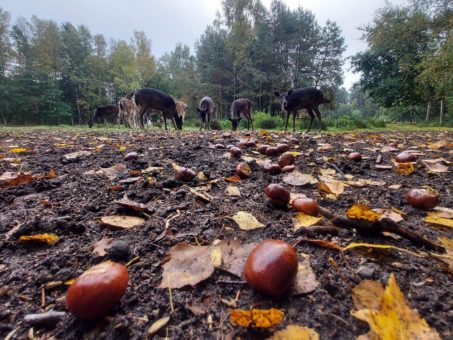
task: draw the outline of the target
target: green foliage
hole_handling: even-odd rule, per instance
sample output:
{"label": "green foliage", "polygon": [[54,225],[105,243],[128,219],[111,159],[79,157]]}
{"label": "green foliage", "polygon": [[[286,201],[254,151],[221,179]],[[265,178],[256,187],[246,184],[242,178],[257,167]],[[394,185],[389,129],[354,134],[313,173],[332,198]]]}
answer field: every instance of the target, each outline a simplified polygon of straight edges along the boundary
{"label": "green foliage", "polygon": [[210,126],[212,130],[223,130],[223,127],[221,121],[217,120],[213,120],[213,122],[212,120]]}
{"label": "green foliage", "polygon": [[272,116],[264,112],[255,112],[254,117],[254,126],[257,128],[266,130],[271,129],[275,129],[284,127],[284,123],[282,118],[279,116]]}

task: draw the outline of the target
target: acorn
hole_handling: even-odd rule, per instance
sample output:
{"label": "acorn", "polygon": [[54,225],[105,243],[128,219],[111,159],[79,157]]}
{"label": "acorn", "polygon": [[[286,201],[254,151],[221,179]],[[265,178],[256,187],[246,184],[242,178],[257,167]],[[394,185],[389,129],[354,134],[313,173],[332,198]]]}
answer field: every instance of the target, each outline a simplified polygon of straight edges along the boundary
{"label": "acorn", "polygon": [[298,268],[298,263],[297,254],[293,247],[287,243],[279,240],[266,240],[257,245],[251,252],[246,261],[244,271],[246,280],[249,285],[256,290],[267,295],[274,297],[281,295],[292,285],[297,274]]}
{"label": "acorn", "polygon": [[433,208],[437,206],[440,202],[439,196],[436,192],[428,190],[422,189],[411,189],[406,195],[407,203],[413,207],[421,209],[428,210]]}
{"label": "acorn", "polygon": [[232,157],[237,158],[241,158],[242,154],[242,152],[240,148],[236,147],[234,147],[234,146],[230,148],[229,151]]}
{"label": "acorn", "polygon": [[295,157],[289,152],[284,152],[279,158],[278,162],[279,166],[283,168],[283,167],[294,164],[295,161]]}
{"label": "acorn", "polygon": [[265,193],[268,197],[270,199],[271,203],[277,206],[283,207],[287,205],[289,203],[290,199],[290,194],[288,190],[282,186],[278,184],[269,184],[265,189]]}
{"label": "acorn", "polygon": [[360,153],[356,152],[352,152],[346,157],[351,161],[353,161],[358,162],[362,160],[362,155]]}
{"label": "acorn", "polygon": [[188,182],[192,180],[196,177],[196,173],[192,170],[188,168],[184,167],[180,167],[176,170],[175,179],[179,181]]}
{"label": "acorn", "polygon": [[292,206],[296,211],[305,213],[305,214],[313,216],[317,216],[318,214],[318,205],[317,201],[311,198],[303,197],[298,197],[292,201]]}
{"label": "acorn", "polygon": [[275,146],[278,148],[278,149],[280,153],[284,153],[288,151],[289,149],[289,148],[288,144],[284,143],[280,143]]}
{"label": "acorn", "polygon": [[281,153],[279,149],[276,147],[268,147],[266,150],[266,155],[268,156],[272,156],[277,155]]}
{"label": "acorn", "polygon": [[258,146],[257,151],[261,154],[265,155],[266,153],[266,151],[269,147],[269,145],[261,144],[263,145]]}
{"label": "acorn", "polygon": [[69,288],[66,295],[66,302],[68,310],[79,319],[84,320],[96,319],[106,315],[109,310],[117,303],[125,293],[128,283],[128,272],[126,267],[118,263],[107,261],[92,267],[79,276]]}
{"label": "acorn", "polygon": [[416,156],[406,151],[404,151],[400,153],[395,157],[396,162],[401,163],[411,162],[415,162],[417,158]]}
{"label": "acorn", "polygon": [[276,175],[281,173],[282,171],[281,167],[278,164],[274,163],[268,163],[263,166],[263,171],[271,175]]}
{"label": "acorn", "polygon": [[251,169],[249,165],[243,161],[236,166],[235,172],[237,176],[244,179],[250,177],[251,173]]}

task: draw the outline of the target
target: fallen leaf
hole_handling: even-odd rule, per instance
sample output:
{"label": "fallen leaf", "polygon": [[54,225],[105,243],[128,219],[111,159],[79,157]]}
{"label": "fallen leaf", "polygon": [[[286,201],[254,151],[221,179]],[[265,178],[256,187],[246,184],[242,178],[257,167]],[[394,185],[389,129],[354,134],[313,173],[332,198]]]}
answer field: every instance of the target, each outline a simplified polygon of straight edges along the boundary
{"label": "fallen leaf", "polygon": [[255,243],[241,244],[239,240],[225,240],[216,245],[221,249],[222,257],[222,263],[220,267],[221,269],[239,277],[243,277],[245,263],[250,253],[256,245]]}
{"label": "fallen leaf", "polygon": [[225,178],[223,179],[227,182],[231,182],[236,183],[241,181],[239,180],[241,180],[239,176],[235,175],[236,176],[233,176]]}
{"label": "fallen leaf", "polygon": [[114,241],[115,240],[107,237],[103,237],[102,239],[97,242],[93,245],[93,253],[100,255],[98,256],[103,256],[107,254],[106,250],[108,250],[112,245]]}
{"label": "fallen leaf", "polygon": [[212,265],[216,268],[217,268],[221,267],[222,263],[222,252],[221,248],[216,245],[212,245],[210,248],[210,257]]}
{"label": "fallen leaf", "polygon": [[396,250],[405,252],[418,257],[423,257],[423,255],[415,253],[399,247],[388,245],[375,244],[363,243],[350,243],[350,244],[343,248],[341,249],[344,251],[355,248],[362,247],[373,249],[394,249]]}
{"label": "fallen leaf", "polygon": [[382,214],[377,213],[371,210],[368,206],[361,204],[354,204],[347,212],[347,217],[351,219],[364,220],[372,222],[380,220],[382,216]]}
{"label": "fallen leaf", "polygon": [[50,245],[54,244],[55,243],[59,240],[58,236],[54,234],[50,234],[44,233],[46,234],[39,234],[28,236],[20,236],[19,239],[20,242],[43,243]]}
{"label": "fallen leaf", "polygon": [[403,186],[400,184],[393,184],[395,185],[391,185],[387,188],[394,190],[397,190],[401,188]]}
{"label": "fallen leaf", "polygon": [[357,310],[364,309],[379,309],[381,300],[385,291],[384,287],[379,281],[367,280],[362,280],[358,285],[353,288],[352,293],[352,298],[354,305]]}
{"label": "fallen leaf", "polygon": [[[350,313],[355,317],[368,323],[370,327],[370,332],[358,338],[365,339],[441,339],[436,330],[430,328],[426,321],[421,317],[415,309],[411,309],[407,304],[403,295],[396,281],[393,272],[390,276],[387,286],[379,300],[379,289],[374,291],[375,298],[380,302],[372,301],[368,301],[368,299],[360,299],[361,304],[365,303],[365,308]],[[368,294],[368,292],[360,289],[361,292]]]}
{"label": "fallen leaf", "polygon": [[169,316],[165,316],[156,321],[148,328],[147,333],[148,336],[151,336],[158,332],[161,329],[167,325],[170,319],[170,317]]}
{"label": "fallen leaf", "polygon": [[111,227],[122,229],[130,229],[143,224],[145,223],[145,219],[138,217],[134,216],[120,215],[111,215],[109,216],[105,216],[100,219],[102,223]]}
{"label": "fallen leaf", "polygon": [[18,147],[17,148],[13,148],[9,150],[9,152],[14,153],[25,153],[29,151],[30,150],[26,148],[22,148]]}
{"label": "fallen leaf", "polygon": [[448,163],[445,159],[441,158],[437,159],[430,159],[422,160],[422,163],[427,167],[429,172],[436,173],[444,173],[448,172],[448,166],[444,164],[448,164]]}
{"label": "fallen leaf", "polygon": [[190,192],[194,194],[201,199],[206,202],[210,202],[213,198],[211,195],[206,192],[206,188],[198,187],[200,188],[193,188],[189,187]]}
{"label": "fallen leaf", "polygon": [[289,325],[282,330],[276,332],[268,339],[273,340],[319,340],[319,334],[313,329],[304,326],[296,325]]}
{"label": "fallen leaf", "polygon": [[403,221],[404,219],[401,212],[396,209],[392,208],[393,209],[373,209],[373,211],[381,215],[380,220],[387,218],[392,220],[397,223]]}
{"label": "fallen leaf", "polygon": [[[453,219],[453,209],[444,207],[436,207],[432,213],[431,211],[431,215],[434,211],[436,213],[435,216],[449,219]],[[428,214],[430,214],[429,212]]]}
{"label": "fallen leaf", "polygon": [[446,263],[450,272],[453,273],[453,240],[445,237],[441,237],[439,238],[439,242],[446,250],[446,255],[441,255],[440,259]]}
{"label": "fallen leaf", "polygon": [[427,216],[423,219],[424,221],[432,224],[439,225],[445,227],[453,228],[453,219],[449,218],[445,218],[445,213],[434,211],[432,212],[428,212]]}
{"label": "fallen leaf", "polygon": [[24,184],[30,183],[31,182],[35,179],[31,173],[30,172],[26,173],[25,173],[4,172],[0,177],[0,188],[4,188],[8,187],[17,186]]}
{"label": "fallen leaf", "polygon": [[388,165],[376,164],[375,167],[376,170],[392,170],[393,168],[393,166],[392,165]]}
{"label": "fallen leaf", "polygon": [[243,211],[240,211],[230,218],[235,221],[239,228],[243,230],[252,230],[265,227],[265,225],[260,222],[251,214]]}
{"label": "fallen leaf", "polygon": [[339,251],[342,251],[342,248],[337,243],[331,242],[325,240],[311,239],[304,239],[304,241],[309,243],[317,245],[321,247],[327,248]]}
{"label": "fallen leaf", "polygon": [[311,175],[307,174],[304,174],[296,170],[283,176],[283,182],[284,182],[290,185],[297,186],[303,186],[309,184],[315,184],[319,181],[316,178]]}
{"label": "fallen leaf", "polygon": [[432,149],[433,150],[439,150],[439,149],[449,145],[448,141],[446,140],[442,140],[437,142],[428,144],[428,148]]}
{"label": "fallen leaf", "polygon": [[72,161],[77,159],[81,159],[91,155],[92,153],[89,151],[79,151],[71,153],[70,153],[63,155],[63,159],[67,160],[68,161]]}
{"label": "fallen leaf", "polygon": [[304,260],[298,264],[298,271],[296,277],[292,286],[290,289],[290,294],[293,295],[305,294],[313,291],[319,286],[319,282],[318,282],[314,273],[311,267],[308,254],[301,254],[304,258]]}
{"label": "fallen leaf", "polygon": [[149,211],[148,207],[144,204],[132,201],[127,198],[127,195],[120,200],[115,200],[114,203],[126,208],[132,209],[132,210],[140,212],[147,212]]}
{"label": "fallen leaf", "polygon": [[230,310],[230,320],[232,324],[248,328],[269,328],[274,326],[280,323],[284,319],[284,314],[282,310],[272,308],[267,310],[260,309],[242,310],[236,309]]}
{"label": "fallen leaf", "polygon": [[210,247],[206,246],[194,246],[187,244],[181,243],[171,247],[169,254],[170,258],[168,262],[163,265],[162,281],[158,288],[180,288],[189,285],[193,286],[210,277],[215,269],[212,263],[210,252]]}
{"label": "fallen leaf", "polygon": [[196,177],[200,180],[203,181],[207,181],[209,179],[203,172],[199,172]]}
{"label": "fallen leaf", "polygon": [[225,193],[229,196],[241,196],[241,194],[239,188],[236,186],[228,185],[226,189],[225,188]]}
{"label": "fallen leaf", "polygon": [[412,174],[415,170],[415,168],[414,164],[413,164],[409,162],[405,163],[398,163],[397,167],[395,168],[395,172],[396,172],[402,175],[408,175]]}
{"label": "fallen leaf", "polygon": [[318,187],[320,190],[325,192],[329,194],[333,194],[338,197],[339,195],[343,193],[345,188],[345,184],[343,182],[335,180],[324,180],[323,181],[324,177],[320,177],[320,181],[318,183]]}
{"label": "fallen leaf", "polygon": [[122,175],[126,175],[128,173],[126,165],[122,164],[117,164],[113,166],[108,168],[103,168],[97,171],[95,171],[91,170],[84,173],[84,175],[91,175],[96,174],[108,176],[109,180],[113,180]]}
{"label": "fallen leaf", "polygon": [[306,213],[301,212],[297,212],[295,216],[293,226],[295,231],[299,230],[300,228],[312,226],[317,224],[323,219],[322,215],[321,217],[317,217],[305,214]]}

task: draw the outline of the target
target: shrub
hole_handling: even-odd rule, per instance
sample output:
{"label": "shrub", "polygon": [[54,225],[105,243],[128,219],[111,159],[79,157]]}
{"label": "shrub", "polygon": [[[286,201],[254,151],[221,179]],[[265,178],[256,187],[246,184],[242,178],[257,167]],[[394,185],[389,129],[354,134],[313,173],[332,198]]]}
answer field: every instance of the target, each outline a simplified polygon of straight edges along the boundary
{"label": "shrub", "polygon": [[371,118],[368,120],[369,124],[373,127],[380,128],[384,128],[386,127],[386,123],[385,119],[378,117],[374,118]]}
{"label": "shrub", "polygon": [[264,112],[256,112],[254,115],[254,127],[258,129],[273,129],[282,128],[284,127],[284,123],[283,119],[279,116],[272,116]]}
{"label": "shrub", "polygon": [[212,120],[210,124],[211,131],[212,130],[219,130],[217,131],[223,130],[222,124],[221,121],[217,120]]}

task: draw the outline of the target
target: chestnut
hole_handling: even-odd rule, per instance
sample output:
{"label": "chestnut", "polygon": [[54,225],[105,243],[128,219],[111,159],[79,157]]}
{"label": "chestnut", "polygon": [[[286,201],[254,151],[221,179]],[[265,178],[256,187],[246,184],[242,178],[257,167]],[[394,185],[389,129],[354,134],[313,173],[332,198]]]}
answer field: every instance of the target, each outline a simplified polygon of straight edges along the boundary
{"label": "chestnut", "polygon": [[251,173],[251,169],[249,165],[247,163],[243,162],[240,162],[236,167],[235,171],[236,175],[243,179],[246,178],[250,177]]}
{"label": "chestnut", "polygon": [[125,155],[127,156],[124,157],[124,161],[128,161],[137,160],[138,158],[138,154],[135,152],[131,152]]}
{"label": "chestnut", "polygon": [[263,170],[264,172],[269,174],[272,175],[280,174],[282,171],[281,167],[278,164],[274,163],[268,163],[263,166]]}
{"label": "chestnut", "polygon": [[294,156],[290,153],[288,152],[284,152],[279,158],[278,162],[279,166],[283,168],[283,167],[294,164],[295,160]]}
{"label": "chestnut", "polygon": [[188,182],[194,179],[196,175],[196,173],[192,170],[188,168],[184,167],[180,167],[176,170],[176,174],[175,176],[176,180],[186,182]]}
{"label": "chestnut", "polygon": [[412,162],[416,161],[417,157],[414,155],[406,151],[404,151],[400,153],[395,157],[396,162],[401,163]]}
{"label": "chestnut", "polygon": [[295,210],[299,212],[302,212],[308,215],[315,216],[319,215],[318,214],[318,206],[317,201],[311,198],[303,197],[298,197],[292,201],[292,205]]}
{"label": "chestnut", "polygon": [[296,144],[294,145],[299,144],[299,140],[298,139],[293,137],[294,138],[290,138],[290,143],[292,144]]}
{"label": "chestnut", "polygon": [[356,152],[352,152],[346,157],[351,161],[353,161],[358,162],[362,160],[362,155],[360,153]]}
{"label": "chestnut", "polygon": [[266,150],[266,155],[269,156],[277,155],[281,153],[279,149],[276,147],[268,147]]}
{"label": "chestnut", "polygon": [[280,143],[275,146],[278,148],[278,149],[280,153],[284,153],[288,151],[289,149],[289,148],[288,144],[284,143]]}
{"label": "chestnut", "polygon": [[427,210],[431,209],[437,206],[440,202],[439,196],[436,192],[423,189],[411,189],[406,195],[406,199],[408,204],[416,208]]}
{"label": "chestnut", "polygon": [[269,147],[269,145],[261,144],[263,145],[260,145],[257,149],[257,151],[261,154],[265,155],[266,153],[266,151]]}
{"label": "chestnut", "polygon": [[240,148],[236,147],[234,147],[234,146],[230,148],[229,151],[232,157],[239,158],[241,158],[242,154],[242,152]]}
{"label": "chestnut", "polygon": [[246,144],[246,142],[239,142],[237,145],[238,148],[243,149],[247,147]]}
{"label": "chestnut", "polygon": [[256,142],[252,140],[247,141],[245,143],[246,147],[254,147],[256,146]]}
{"label": "chestnut", "polygon": [[253,288],[263,293],[274,297],[282,294],[291,286],[297,274],[298,268],[298,263],[297,254],[293,247],[287,243],[279,240],[266,240],[257,245],[251,252],[246,261],[244,272],[247,283]]}
{"label": "chestnut", "polygon": [[295,169],[295,165],[293,164],[294,165],[289,165],[285,166],[282,168],[282,172],[286,173],[291,172],[293,172]]}
{"label": "chestnut", "polygon": [[273,205],[284,207],[289,203],[290,199],[290,194],[288,190],[282,186],[278,184],[269,184],[265,189],[265,193],[268,197]]}
{"label": "chestnut", "polygon": [[222,144],[219,143],[214,145],[215,149],[225,149],[225,146]]}
{"label": "chestnut", "polygon": [[128,272],[126,267],[115,262],[107,261],[94,266],[89,269],[79,276],[69,288],[66,295],[66,302],[68,310],[79,319],[84,320],[95,319],[104,316],[121,298],[125,292],[128,284]]}

